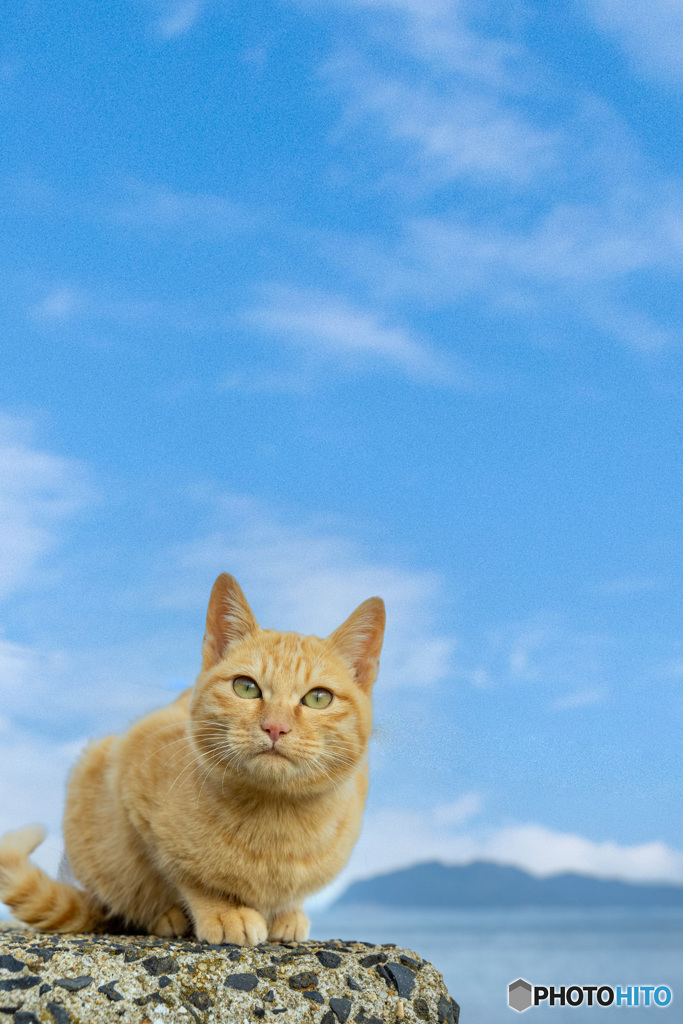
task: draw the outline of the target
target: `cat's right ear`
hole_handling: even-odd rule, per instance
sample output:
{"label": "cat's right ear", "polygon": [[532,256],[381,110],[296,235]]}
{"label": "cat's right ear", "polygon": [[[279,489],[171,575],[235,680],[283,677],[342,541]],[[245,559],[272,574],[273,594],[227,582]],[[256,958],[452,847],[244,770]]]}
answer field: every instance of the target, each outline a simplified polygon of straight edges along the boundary
{"label": "cat's right ear", "polygon": [[258,624],[236,579],[227,573],[223,573],[215,580],[210,597],[207,615],[206,630],[202,647],[202,671],[208,671],[223,658],[229,646],[233,643],[258,629]]}
{"label": "cat's right ear", "polygon": [[384,603],[380,597],[373,597],[363,602],[347,619],[344,623],[327,638],[327,644],[336,650],[352,669],[357,682],[362,689],[369,692],[376,679],[379,667],[379,659],[383,641],[386,620]]}

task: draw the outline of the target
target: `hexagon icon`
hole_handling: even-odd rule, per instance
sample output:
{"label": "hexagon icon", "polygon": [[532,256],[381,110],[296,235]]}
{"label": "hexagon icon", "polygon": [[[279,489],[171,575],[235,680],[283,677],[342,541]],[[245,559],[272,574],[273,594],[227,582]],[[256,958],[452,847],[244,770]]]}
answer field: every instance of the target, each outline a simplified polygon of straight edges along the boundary
{"label": "hexagon icon", "polygon": [[509,984],[508,991],[508,1003],[510,1007],[521,1013],[532,1006],[532,985],[523,979],[520,978]]}

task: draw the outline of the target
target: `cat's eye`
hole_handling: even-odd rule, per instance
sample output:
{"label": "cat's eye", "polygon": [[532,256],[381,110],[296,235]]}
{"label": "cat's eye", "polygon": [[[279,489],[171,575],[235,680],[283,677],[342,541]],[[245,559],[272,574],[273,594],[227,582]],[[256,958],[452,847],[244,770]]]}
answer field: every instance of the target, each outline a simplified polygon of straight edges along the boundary
{"label": "cat's eye", "polygon": [[261,697],[261,690],[253,679],[245,676],[237,676],[233,682],[233,688],[235,693],[242,698],[251,699]]}
{"label": "cat's eye", "polygon": [[311,708],[321,709],[330,705],[333,697],[332,693],[328,690],[323,688],[315,688],[308,692],[302,699],[303,704]]}

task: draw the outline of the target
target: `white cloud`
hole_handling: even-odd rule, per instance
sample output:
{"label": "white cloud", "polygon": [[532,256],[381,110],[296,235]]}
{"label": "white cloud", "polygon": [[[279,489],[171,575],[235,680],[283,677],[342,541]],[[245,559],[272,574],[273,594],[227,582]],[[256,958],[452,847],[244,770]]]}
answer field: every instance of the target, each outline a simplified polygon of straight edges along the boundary
{"label": "white cloud", "polygon": [[648,76],[675,83],[683,79],[683,6],[679,0],[585,0],[588,8],[598,26],[607,34],[616,37],[639,71]]}
{"label": "white cloud", "polygon": [[33,307],[32,314],[38,321],[53,322],[68,321],[80,313],[87,302],[87,295],[81,290],[68,286],[55,286]]}
{"label": "white cloud", "polygon": [[455,269],[460,270],[455,281],[464,290],[480,288],[485,279],[497,286],[499,280],[550,282],[568,286],[589,284],[595,281],[612,281],[642,270],[665,267],[678,268],[683,262],[683,205],[663,202],[644,207],[635,195],[614,196],[611,206],[558,204],[524,232],[505,231],[493,226],[469,225],[465,222],[424,219],[413,223],[412,251],[422,257],[432,273],[440,265],[442,278],[451,278]]}
{"label": "white cloud", "polygon": [[[367,12],[363,32],[365,59],[357,57],[358,42],[324,66],[323,74],[347,100],[344,124],[348,135],[363,121],[373,120],[383,135],[401,145],[400,171],[386,175],[385,183],[395,193],[397,179],[411,190],[429,188],[464,178],[476,184],[502,183],[520,187],[558,163],[559,131],[536,127],[523,105],[534,87],[547,88],[547,81],[540,83],[531,58],[517,42],[490,36],[469,26],[477,5],[423,0],[342,0],[341,6],[356,12],[356,17]],[[408,68],[387,72],[387,67],[406,63],[375,58],[377,42],[383,55],[390,49],[410,62]]]}
{"label": "white cloud", "polygon": [[29,316],[37,323],[54,329],[70,325],[75,322],[92,323],[99,321],[112,321],[122,323],[138,323],[150,320],[172,319],[172,313],[155,302],[124,299],[114,299],[85,290],[79,286],[61,284],[49,289],[42,298],[29,309]]}
{"label": "white cloud", "polygon": [[547,170],[556,162],[559,133],[538,130],[511,104],[492,91],[479,89],[458,81],[438,89],[433,85],[418,85],[368,71],[356,60],[343,59],[330,63],[325,74],[349,98],[345,121],[355,129],[359,121],[374,118],[391,139],[403,143],[415,153],[423,185],[436,185],[465,177],[481,184],[499,181],[521,185],[537,174]]}
{"label": "white cloud", "polygon": [[437,805],[434,809],[434,819],[440,825],[459,825],[481,812],[483,802],[481,794],[474,792],[464,794],[452,802]]}
{"label": "white cloud", "polygon": [[[385,186],[409,199],[461,178],[477,185],[541,186],[551,168],[554,204],[541,215],[525,203],[512,212],[522,228],[494,220],[501,200],[494,196],[491,221],[453,217],[412,222],[401,254],[394,242],[386,254],[371,245],[359,253],[358,268],[384,295],[412,293],[427,301],[455,302],[474,292],[485,296],[493,310],[523,317],[535,336],[552,341],[571,321],[648,353],[676,344],[680,336],[676,312],[638,298],[633,276],[643,272],[678,278],[683,265],[683,206],[678,182],[665,179],[644,160],[627,124],[599,97],[581,92],[567,93],[565,84],[514,41],[491,38],[473,28],[476,4],[404,0],[346,0],[344,7],[366,15],[364,58],[345,55],[328,64],[324,72],[346,99],[345,134],[350,135],[369,122],[378,142],[390,138],[404,151],[381,171]],[[592,1],[592,9],[642,53],[645,49],[678,74],[683,66],[683,8],[678,0]],[[387,70],[373,58],[375,41],[410,59],[409,70]],[[545,97],[561,95],[572,98],[573,109],[559,111]],[[659,294],[672,285],[664,279]],[[576,194],[591,197],[577,203]]]}
{"label": "white cloud", "polygon": [[430,18],[445,16],[453,6],[451,0],[341,0],[349,6],[372,8],[386,10],[392,9],[419,17]]}
{"label": "white cloud", "polygon": [[462,639],[457,653],[455,677],[468,682],[477,689],[490,689],[497,686],[538,688],[539,698],[544,697],[552,708],[588,707],[606,699],[609,692],[606,676],[613,662],[615,638],[607,634],[575,629],[560,616],[548,614],[535,616],[525,621],[508,623],[474,637]]}
{"label": "white cloud", "polygon": [[253,364],[247,369],[233,372],[224,377],[218,386],[219,392],[226,391],[235,391],[241,394],[280,394],[301,395],[311,393],[313,382],[311,376],[295,369],[289,370],[274,371],[271,365],[263,365]]}
{"label": "white cloud", "polygon": [[157,31],[162,38],[169,39],[183,35],[193,28],[205,5],[204,0],[175,0],[164,4],[165,9],[157,24]]}
{"label": "white cloud", "polygon": [[231,572],[239,580],[262,626],[326,636],[339,625],[359,603],[373,595],[381,596],[387,605],[387,629],[380,676],[382,688],[399,685],[431,684],[449,677],[455,643],[452,637],[434,625],[445,601],[442,581],[437,575],[382,562],[367,556],[360,547],[342,535],[312,522],[308,526],[286,527],[256,503],[238,497],[220,500],[217,511],[218,527],[204,537],[173,550],[167,560],[174,568],[171,578],[164,582],[164,603],[178,607],[205,609],[212,581],[220,570]]}
{"label": "white cloud", "polygon": [[86,326],[92,330],[99,327],[115,325],[130,329],[150,324],[157,326],[163,324],[166,330],[183,331],[191,334],[204,332],[225,330],[230,318],[223,314],[210,311],[192,303],[177,303],[126,296],[113,296],[105,290],[87,290],[77,285],[60,284],[47,290],[43,296],[27,310],[29,318],[41,328],[54,331],[69,331]]}
{"label": "white cloud", "polygon": [[594,687],[575,690],[555,700],[553,707],[559,710],[581,709],[595,705],[604,701],[607,695],[607,690],[603,687]]}
{"label": "white cloud", "polygon": [[654,881],[683,883],[683,854],[661,842],[655,842],[626,846],[609,841],[595,842],[583,836],[555,831],[536,824],[527,824],[501,829],[485,839],[481,846],[483,858],[520,867],[541,876],[571,871],[607,878],[615,878],[635,882]]}
{"label": "white cloud", "polygon": [[106,218],[121,225],[169,230],[193,230],[209,236],[232,234],[256,222],[255,215],[227,196],[209,193],[179,192],[162,185],[153,186],[134,181],[129,183],[122,197],[101,205]]}
{"label": "white cloud", "polygon": [[[406,868],[414,864],[437,860],[447,864],[466,864],[478,859],[516,867],[541,877],[567,872],[576,872],[602,878],[638,882],[683,883],[683,853],[658,841],[628,846],[609,841],[597,842],[583,836],[556,831],[537,824],[522,824],[499,828],[453,828],[463,824],[480,811],[483,801],[477,793],[462,795],[454,804],[438,805],[422,811],[385,809],[366,814],[361,836],[348,865],[337,880],[312,902],[322,907],[337,898],[352,881]],[[460,805],[467,811],[460,819],[449,820],[450,809]]]}
{"label": "white cloud", "polygon": [[466,376],[447,354],[439,352],[404,328],[386,321],[378,314],[352,306],[345,299],[324,293],[279,287],[270,289],[265,301],[258,307],[244,312],[244,320],[264,331],[275,335],[314,354],[324,353],[352,366],[367,360],[393,365],[414,379],[466,386]]}
{"label": "white cloud", "polygon": [[370,262],[367,252],[357,261],[364,269],[372,265],[373,285],[398,295],[413,294],[438,303],[452,303],[474,294],[486,296],[492,307],[507,314],[518,312],[529,322],[543,322],[549,311],[551,323],[563,314],[587,321],[631,347],[650,351],[672,342],[678,332],[656,322],[651,315],[633,308],[626,297],[632,276],[642,271],[677,277],[683,268],[683,205],[680,200],[659,194],[654,187],[648,200],[630,191],[613,193],[606,205],[559,204],[523,230],[512,231],[493,224],[469,223],[462,219],[419,219],[409,224],[403,244]]}
{"label": "white cloud", "polygon": [[596,585],[595,590],[604,596],[620,598],[626,598],[645,593],[657,588],[661,581],[655,577],[627,576],[606,580]]}
{"label": "white cloud", "polygon": [[37,864],[55,876],[61,852],[61,819],[67,775],[86,742],[85,738],[65,743],[37,736],[9,726],[3,733],[0,748],[0,835],[32,822],[43,824],[49,831],[48,837],[32,857]]}
{"label": "white cloud", "polygon": [[28,581],[42,557],[56,547],[63,524],[80,509],[91,496],[82,466],[76,462],[40,450],[31,443],[29,428],[15,420],[0,417],[0,539],[0,599],[5,597]]}
{"label": "white cloud", "polygon": [[338,6],[358,11],[369,11],[376,20],[383,15],[397,15],[389,36],[384,30],[377,33],[382,45],[386,47],[388,40],[397,49],[419,58],[436,70],[443,70],[460,75],[463,79],[491,86],[509,86],[518,89],[526,74],[527,61],[521,48],[508,40],[485,35],[470,28],[467,18],[473,6],[462,0],[455,2],[451,0],[338,0]]}

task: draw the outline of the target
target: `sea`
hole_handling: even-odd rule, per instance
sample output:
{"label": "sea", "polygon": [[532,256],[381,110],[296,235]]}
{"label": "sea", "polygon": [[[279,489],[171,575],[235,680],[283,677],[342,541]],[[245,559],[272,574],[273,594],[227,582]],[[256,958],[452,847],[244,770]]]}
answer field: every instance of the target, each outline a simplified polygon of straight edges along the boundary
{"label": "sea", "polygon": [[[313,938],[358,939],[375,943],[392,943],[412,950],[435,965],[443,976],[450,994],[461,1006],[461,1024],[512,1024],[516,1019],[526,1024],[606,1024],[683,1023],[683,908],[641,909],[537,909],[457,911],[356,906],[346,906],[311,912]],[[532,985],[559,986],[667,986],[674,995],[669,1006],[558,1006],[533,1006],[521,1013],[507,1006],[508,985],[520,977]]]}

